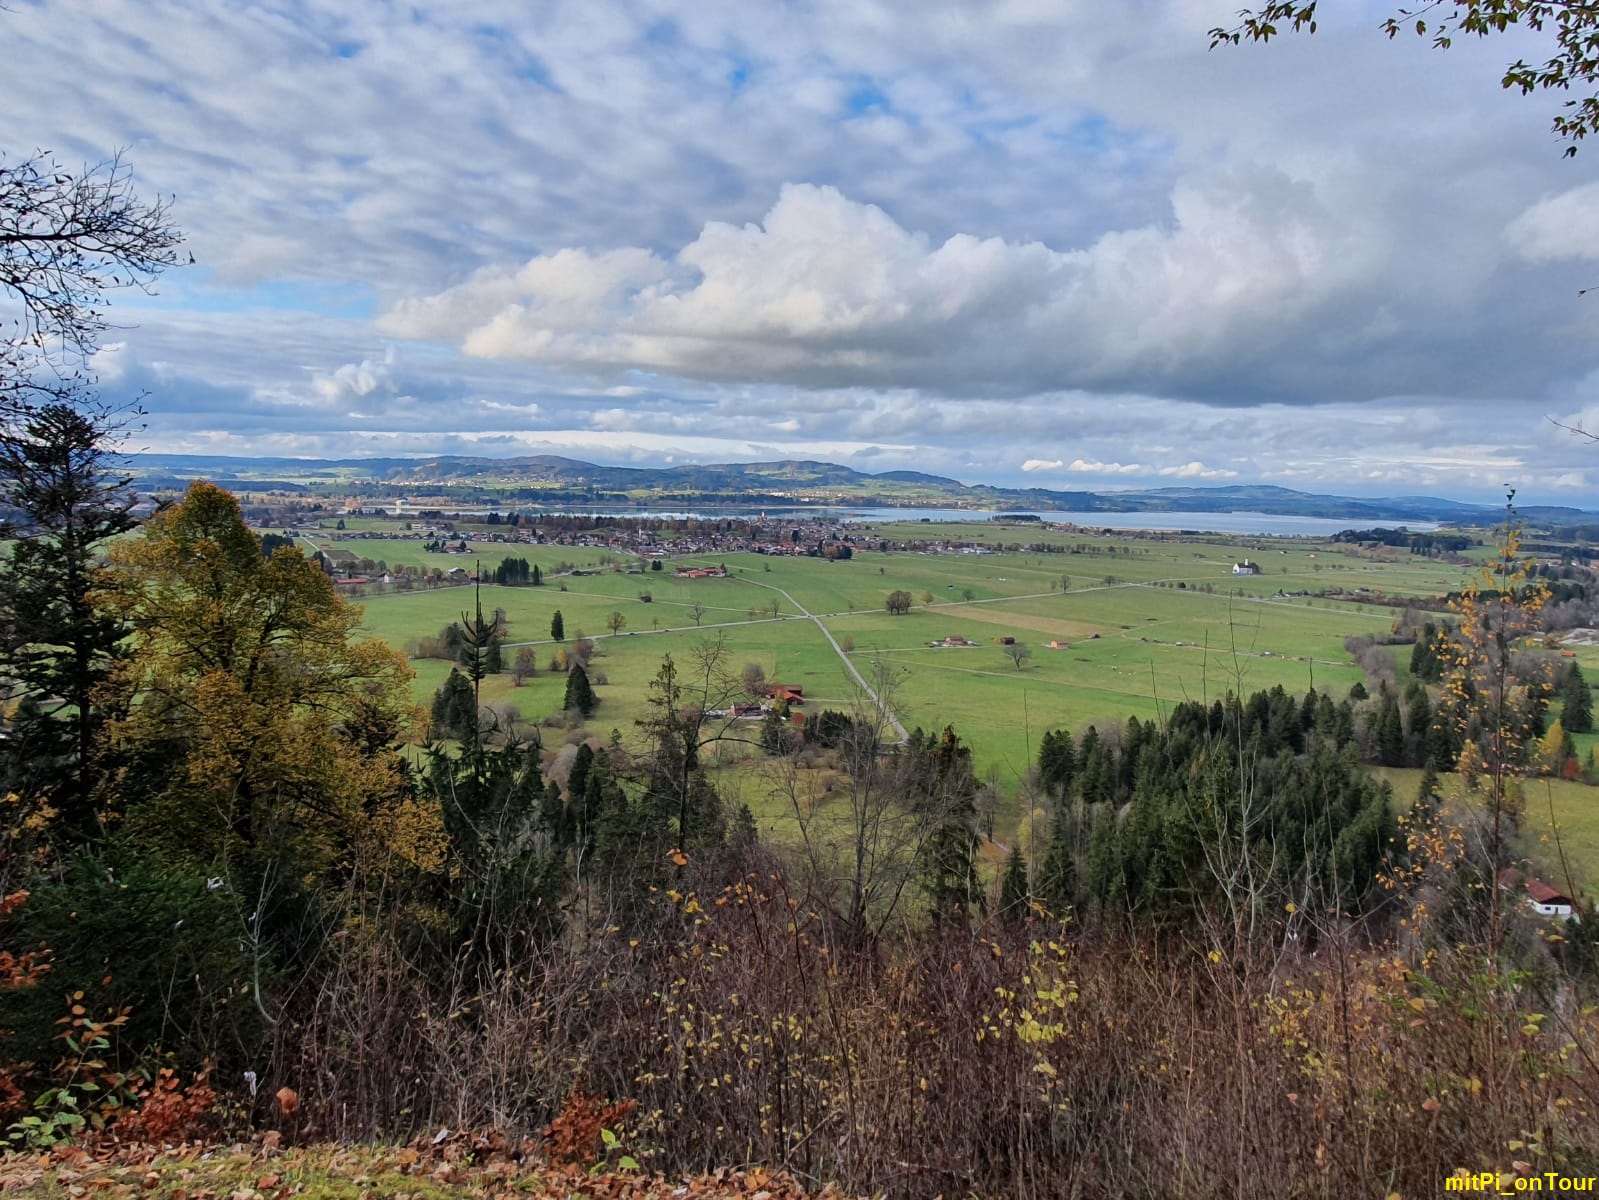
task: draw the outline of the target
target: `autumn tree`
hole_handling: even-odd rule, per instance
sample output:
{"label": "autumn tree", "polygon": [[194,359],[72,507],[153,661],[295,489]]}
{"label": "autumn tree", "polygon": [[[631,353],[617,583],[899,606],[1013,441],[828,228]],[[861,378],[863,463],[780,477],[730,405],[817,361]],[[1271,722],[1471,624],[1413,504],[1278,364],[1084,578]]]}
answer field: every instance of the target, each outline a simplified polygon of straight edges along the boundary
{"label": "autumn tree", "polygon": [[113,731],[131,830],[174,863],[237,874],[245,890],[331,867],[363,840],[403,841],[391,824],[405,789],[404,765],[390,747],[410,729],[409,671],[402,656],[378,640],[357,638],[361,613],[336,594],[331,580],[297,551],[283,548],[264,560],[233,496],[210,483],[195,482],[180,503],[148,520],[141,535],[114,547],[110,604],[130,631],[131,657],[124,675],[133,703]]}
{"label": "autumn tree", "polygon": [[516,686],[520,686],[529,678],[536,674],[536,659],[534,649],[529,646],[523,646],[518,649],[513,662],[512,671],[513,680]]}
{"label": "autumn tree", "polygon": [[903,589],[891,591],[885,601],[885,608],[891,615],[903,615],[909,612],[912,606],[913,599],[909,591]]}
{"label": "autumn tree", "polygon": [[608,628],[613,636],[618,634],[627,626],[627,617],[618,610],[613,610],[608,616],[606,620]]}

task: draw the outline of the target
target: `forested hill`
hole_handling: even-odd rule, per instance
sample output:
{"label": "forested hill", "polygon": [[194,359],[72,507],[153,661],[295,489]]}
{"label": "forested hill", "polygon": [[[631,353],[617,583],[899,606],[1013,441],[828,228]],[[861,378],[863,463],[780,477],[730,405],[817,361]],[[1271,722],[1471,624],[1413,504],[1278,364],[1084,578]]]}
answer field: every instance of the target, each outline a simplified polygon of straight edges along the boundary
{"label": "forested hill", "polygon": [[[1422,496],[1363,498],[1302,492],[1275,486],[1170,487],[1109,493],[968,485],[950,478],[913,471],[864,473],[842,465],[808,460],[659,467],[614,467],[549,455],[497,459],[461,456],[322,460],[149,454],[132,457],[133,471],[140,486],[181,485],[200,477],[238,488],[278,487],[375,495],[399,495],[416,488],[536,498],[538,492],[558,493],[561,499],[586,498],[593,502],[642,504],[670,500],[700,503],[861,503],[913,507],[968,507],[978,511],[1011,508],[1089,512],[1254,512],[1373,522],[1434,521],[1453,523],[1492,523],[1504,515],[1501,506]],[[1521,509],[1523,518],[1554,525],[1599,523],[1599,515],[1568,507],[1532,506]]]}

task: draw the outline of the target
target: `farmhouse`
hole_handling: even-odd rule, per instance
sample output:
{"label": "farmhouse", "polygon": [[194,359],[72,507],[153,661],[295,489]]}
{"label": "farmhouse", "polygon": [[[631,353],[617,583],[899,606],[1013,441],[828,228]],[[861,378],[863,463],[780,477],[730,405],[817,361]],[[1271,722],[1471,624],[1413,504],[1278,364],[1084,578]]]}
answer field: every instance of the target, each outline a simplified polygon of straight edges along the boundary
{"label": "farmhouse", "polygon": [[1541,915],[1567,919],[1573,915],[1574,905],[1572,899],[1543,881],[1535,878],[1526,883],[1527,903],[1533,910]]}
{"label": "farmhouse", "polygon": [[1066,649],[1070,648],[1070,643],[1064,640],[1054,639],[1047,643],[1048,648],[1053,649]]}
{"label": "farmhouse", "polygon": [[803,686],[775,684],[770,687],[770,695],[774,701],[791,705],[799,705],[804,703]]}
{"label": "farmhouse", "polygon": [[[1526,879],[1524,887],[1526,905],[1538,915],[1564,920],[1572,919],[1575,907],[1572,898],[1537,877]],[[1507,867],[1498,874],[1497,881],[1502,889],[1513,890],[1521,876],[1514,867]]]}
{"label": "farmhouse", "polygon": [[939,641],[929,643],[934,647],[941,647],[950,648],[971,646],[975,643],[960,635],[950,635]]}
{"label": "farmhouse", "polygon": [[1253,563],[1246,559],[1242,562],[1234,563],[1232,568],[1232,572],[1235,576],[1256,575],[1260,574],[1261,570],[1258,564]]}

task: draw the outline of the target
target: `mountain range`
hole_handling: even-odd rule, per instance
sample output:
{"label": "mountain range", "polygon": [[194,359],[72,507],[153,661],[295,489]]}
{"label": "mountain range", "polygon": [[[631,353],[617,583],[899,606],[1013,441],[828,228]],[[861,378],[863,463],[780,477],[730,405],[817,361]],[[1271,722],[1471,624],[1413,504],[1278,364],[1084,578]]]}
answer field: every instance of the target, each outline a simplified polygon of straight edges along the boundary
{"label": "mountain range", "polygon": [[[1503,518],[1504,508],[1426,496],[1356,497],[1311,493],[1266,484],[1162,488],[1104,492],[967,485],[950,478],[913,471],[866,473],[838,464],[807,460],[652,467],[605,466],[554,455],[496,458],[462,456],[369,458],[332,460],[147,454],[129,457],[135,481],[146,489],[182,486],[201,477],[240,490],[334,491],[345,494],[392,496],[423,492],[459,499],[494,499],[603,504],[868,504],[892,507],[957,507],[994,512],[1011,509],[1089,512],[1252,512],[1374,522],[1428,521],[1456,524],[1488,524]],[[1551,525],[1599,523],[1599,514],[1562,506],[1529,506],[1518,510],[1524,519]]]}

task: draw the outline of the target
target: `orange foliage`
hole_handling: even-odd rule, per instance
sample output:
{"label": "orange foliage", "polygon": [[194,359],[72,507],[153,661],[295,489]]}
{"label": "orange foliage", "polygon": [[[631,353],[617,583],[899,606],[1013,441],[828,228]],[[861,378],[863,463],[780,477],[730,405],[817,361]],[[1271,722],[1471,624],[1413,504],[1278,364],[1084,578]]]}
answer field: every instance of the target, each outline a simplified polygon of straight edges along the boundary
{"label": "orange foliage", "polygon": [[[47,958],[50,951],[42,949],[17,955],[8,950],[0,950],[0,988],[22,988],[34,985],[50,968]],[[30,892],[24,890],[18,890],[0,899],[0,920],[4,920],[27,901]],[[0,1105],[5,1101],[0,1096]]]}
{"label": "orange foliage", "polygon": [[183,1086],[177,1072],[170,1068],[162,1068],[148,1085],[133,1085],[132,1090],[138,1102],[138,1108],[119,1117],[116,1123],[117,1134],[123,1140],[154,1145],[196,1140],[206,1130],[217,1096],[208,1081],[209,1067],[198,1072],[187,1087]]}
{"label": "orange foliage", "polygon": [[543,1130],[549,1162],[556,1165],[586,1165],[596,1161],[602,1156],[601,1143],[603,1129],[612,1129],[637,1108],[636,1102],[631,1100],[608,1104],[596,1095],[585,1094],[579,1085],[569,1093],[560,1114]]}

